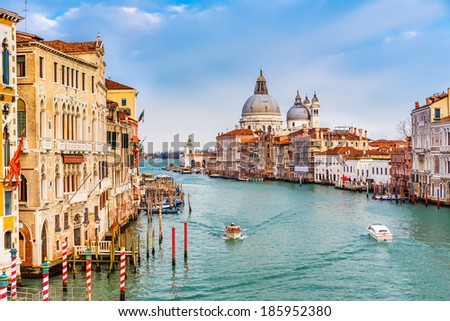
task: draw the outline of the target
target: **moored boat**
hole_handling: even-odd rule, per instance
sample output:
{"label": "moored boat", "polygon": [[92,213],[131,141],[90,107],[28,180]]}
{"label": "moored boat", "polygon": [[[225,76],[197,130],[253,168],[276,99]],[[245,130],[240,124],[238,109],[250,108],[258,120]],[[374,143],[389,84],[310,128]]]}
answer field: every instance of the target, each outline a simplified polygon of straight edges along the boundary
{"label": "moored boat", "polygon": [[185,167],[181,170],[181,174],[190,174],[192,173],[190,168],[189,167]]}
{"label": "moored boat", "polygon": [[368,226],[369,236],[373,238],[374,240],[379,241],[391,241],[393,240],[393,236],[392,234],[386,226],[380,223],[373,223]]}
{"label": "moored boat", "polygon": [[242,230],[240,226],[236,225],[233,223],[231,223],[231,224],[225,227],[225,229],[226,237],[230,239],[237,239],[241,237]]}
{"label": "moored boat", "polygon": [[208,176],[211,178],[222,178],[222,176],[218,174],[209,174]]}

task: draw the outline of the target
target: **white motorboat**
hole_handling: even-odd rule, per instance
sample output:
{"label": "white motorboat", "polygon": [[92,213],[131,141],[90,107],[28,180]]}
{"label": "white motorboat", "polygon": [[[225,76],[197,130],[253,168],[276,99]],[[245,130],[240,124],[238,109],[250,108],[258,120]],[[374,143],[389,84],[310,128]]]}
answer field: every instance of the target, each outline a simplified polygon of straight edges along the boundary
{"label": "white motorboat", "polygon": [[369,235],[375,240],[378,241],[391,241],[393,240],[393,236],[392,234],[386,226],[380,223],[373,223],[368,226]]}
{"label": "white motorboat", "polygon": [[230,239],[237,239],[241,237],[242,230],[241,227],[232,223],[232,224],[225,227],[225,229],[226,237]]}

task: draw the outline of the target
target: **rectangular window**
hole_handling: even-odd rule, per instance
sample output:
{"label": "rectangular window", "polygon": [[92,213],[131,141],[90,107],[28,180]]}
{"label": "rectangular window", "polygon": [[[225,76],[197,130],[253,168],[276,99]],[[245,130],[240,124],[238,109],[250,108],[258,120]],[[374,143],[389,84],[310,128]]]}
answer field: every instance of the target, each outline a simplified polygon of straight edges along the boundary
{"label": "rectangular window", "polygon": [[25,137],[26,135],[26,111],[18,111],[17,114],[17,118],[18,134],[22,134],[23,131],[24,135]]}
{"label": "rectangular window", "polygon": [[9,51],[8,49],[4,49],[2,53],[2,71],[3,69],[2,75],[2,79],[4,84],[9,85],[10,74],[9,57]]}
{"label": "rectangular window", "polygon": [[112,149],[116,149],[117,147],[117,132],[115,132],[107,131],[107,143],[110,144]]}
{"label": "rectangular window", "polygon": [[440,112],[440,108],[436,108],[434,111],[435,113],[434,118],[436,119],[440,119],[441,117]]}
{"label": "rectangular window", "polygon": [[44,79],[44,57],[40,56],[39,59],[39,77],[42,79]]}
{"label": "rectangular window", "polygon": [[63,64],[61,67],[61,77],[62,85],[66,84],[65,83],[65,67]]}
{"label": "rectangular window", "polygon": [[5,207],[5,216],[11,215],[12,213],[12,198],[11,200],[12,192],[10,191],[6,191],[4,192],[5,200],[4,199]]}
{"label": "rectangular window", "polygon": [[75,69],[71,68],[71,87],[74,87],[74,70]]}
{"label": "rectangular window", "polygon": [[70,86],[70,69],[72,68],[67,67],[66,70],[67,71],[66,74],[66,82],[67,86]]}
{"label": "rectangular window", "polygon": [[54,62],[54,82],[57,83],[57,75],[58,63],[56,62]]}
{"label": "rectangular window", "polygon": [[75,79],[75,86],[77,90],[78,88],[78,82],[79,76],[79,72],[80,71],[76,70]]}
{"label": "rectangular window", "polygon": [[88,213],[88,208],[85,208],[84,215],[84,223],[88,223],[89,222]]}
{"label": "rectangular window", "polygon": [[128,149],[129,145],[129,138],[128,134],[123,133],[122,136],[122,148],[124,149]]}
{"label": "rectangular window", "polygon": [[85,77],[86,75],[83,71],[82,76],[82,81],[81,79],[82,83],[82,89],[84,92],[85,88]]}
{"label": "rectangular window", "polygon": [[93,76],[91,76],[91,92],[94,93],[95,91],[95,83],[94,85],[95,81],[95,77]]}
{"label": "rectangular window", "polygon": [[17,77],[24,77],[26,76],[25,69],[25,55],[18,55],[17,58]]}
{"label": "rectangular window", "polygon": [[70,213],[66,212],[64,214],[64,229],[69,229],[69,214]]}
{"label": "rectangular window", "polygon": [[121,102],[121,106],[123,107],[126,106],[127,102],[125,98],[122,98]]}
{"label": "rectangular window", "polygon": [[57,232],[61,231],[60,222],[60,216],[61,215],[57,214],[55,216],[55,232]]}

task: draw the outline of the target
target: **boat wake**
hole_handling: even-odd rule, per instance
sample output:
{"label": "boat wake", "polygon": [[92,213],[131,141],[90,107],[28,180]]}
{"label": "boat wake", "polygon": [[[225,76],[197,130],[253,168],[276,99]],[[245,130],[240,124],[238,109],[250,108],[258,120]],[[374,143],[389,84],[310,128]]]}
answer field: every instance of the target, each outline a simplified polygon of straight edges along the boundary
{"label": "boat wake", "polygon": [[221,235],[220,238],[226,240],[243,240],[249,237],[247,236],[249,235],[241,235],[241,237],[234,239],[230,238],[225,235]]}

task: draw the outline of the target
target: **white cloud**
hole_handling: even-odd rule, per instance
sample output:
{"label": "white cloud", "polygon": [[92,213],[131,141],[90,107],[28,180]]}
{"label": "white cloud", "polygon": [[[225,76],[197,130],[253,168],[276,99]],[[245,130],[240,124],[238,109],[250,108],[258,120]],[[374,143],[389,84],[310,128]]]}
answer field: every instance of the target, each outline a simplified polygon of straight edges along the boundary
{"label": "white cloud", "polygon": [[[402,0],[395,1],[383,0],[379,0],[356,8],[343,15],[325,27],[328,35],[333,35],[332,39],[336,39],[338,43],[351,44],[366,40],[369,38],[378,37],[386,33],[412,24],[416,25],[429,23],[438,20],[443,16],[445,11],[440,3],[436,1],[428,1],[416,0],[412,1]],[[407,32],[401,35],[403,40],[412,39],[416,34]],[[384,41],[389,41],[388,36]]]}
{"label": "white cloud", "polygon": [[67,11],[61,16],[56,19],[59,19],[68,18],[76,16],[79,11],[79,8],[71,8]]}
{"label": "white cloud", "polygon": [[149,25],[158,25],[163,22],[163,15],[159,13],[149,13],[144,11],[140,11],[140,10],[134,7],[121,7],[119,10],[129,15],[130,19],[127,20],[130,25],[145,27]]}
{"label": "white cloud", "polygon": [[189,5],[183,4],[181,5],[173,5],[166,7],[167,11],[179,13],[183,13],[188,6]]}
{"label": "white cloud", "polygon": [[49,29],[51,28],[55,28],[58,24],[59,23],[55,20],[49,19],[44,16],[41,14],[34,14],[33,13],[31,21],[32,20],[35,27],[36,28],[40,31],[44,31]]}
{"label": "white cloud", "polygon": [[419,34],[421,33],[414,31],[406,31],[398,35],[390,36],[385,37],[384,41],[385,43],[398,42],[402,42],[411,40],[416,38],[421,35]]}
{"label": "white cloud", "polygon": [[130,14],[134,14],[134,13],[138,12],[138,9],[134,7],[123,7],[120,9],[126,13]]}

